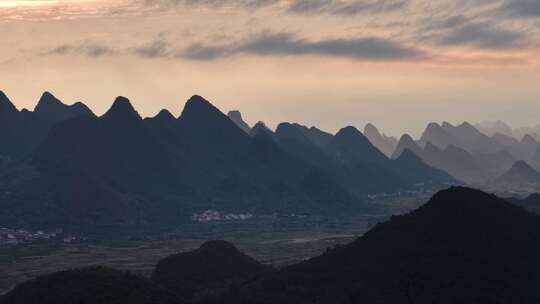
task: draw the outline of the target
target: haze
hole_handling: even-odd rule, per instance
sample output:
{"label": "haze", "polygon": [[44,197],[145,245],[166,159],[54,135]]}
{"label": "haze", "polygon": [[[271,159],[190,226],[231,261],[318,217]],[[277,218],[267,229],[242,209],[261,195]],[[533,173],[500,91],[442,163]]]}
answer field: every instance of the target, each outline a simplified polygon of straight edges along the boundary
{"label": "haze", "polygon": [[202,94],[223,110],[240,109],[248,122],[264,121],[271,126],[283,121],[293,121],[334,131],[347,124],[361,127],[371,121],[387,134],[420,133],[429,120],[457,122],[503,119],[515,126],[538,124],[540,76],[539,57],[540,2],[533,0],[445,0],[436,2],[421,0],[360,0],[348,1],[326,0],[160,0],[63,1],[0,0],[0,86],[19,108],[33,108],[42,91],[49,90],[63,100],[73,102],[81,99],[97,113],[103,113],[117,95],[127,95],[143,116],[154,116],[161,108],[167,108],[177,115],[188,96]]}

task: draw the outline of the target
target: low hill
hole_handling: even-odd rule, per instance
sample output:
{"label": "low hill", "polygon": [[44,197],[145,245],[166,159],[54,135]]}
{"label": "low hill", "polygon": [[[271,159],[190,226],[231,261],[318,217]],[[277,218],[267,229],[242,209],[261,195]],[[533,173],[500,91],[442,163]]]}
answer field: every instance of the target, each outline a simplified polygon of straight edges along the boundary
{"label": "low hill", "polygon": [[181,299],[193,301],[205,296],[212,296],[226,289],[237,285],[247,280],[267,272],[272,271],[271,267],[260,264],[259,262],[237,250],[235,246],[225,241],[210,241],[205,243],[198,249],[194,251],[181,253],[170,256],[162,260],[158,263],[152,276],[153,281],[173,292]]}
{"label": "low hill", "polygon": [[91,267],[82,269],[63,271],[40,277],[22,284],[0,298],[0,303],[5,304],[56,304],[60,303],[85,304],[117,304],[121,303],[140,304],[179,304],[173,294],[158,286],[147,279],[125,272],[103,267]]}

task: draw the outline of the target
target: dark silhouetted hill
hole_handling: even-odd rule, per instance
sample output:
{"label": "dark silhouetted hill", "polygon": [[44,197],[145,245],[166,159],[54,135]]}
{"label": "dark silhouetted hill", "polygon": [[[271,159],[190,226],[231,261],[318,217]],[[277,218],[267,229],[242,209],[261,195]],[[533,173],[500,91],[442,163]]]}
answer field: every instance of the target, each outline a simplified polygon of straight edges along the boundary
{"label": "dark silhouetted hill", "polygon": [[311,127],[308,129],[307,128],[303,129],[305,133],[312,142],[316,145],[322,148],[327,146],[331,141],[333,137],[333,135],[324,131],[321,130],[315,127]]}
{"label": "dark silhouetted hill", "polygon": [[14,225],[47,226],[63,227],[67,225],[81,228],[93,224],[132,224],[148,222],[173,210],[178,212],[179,206],[167,206],[163,204],[156,204],[156,195],[174,187],[181,192],[180,169],[177,159],[167,158],[169,154],[145,126],[141,118],[126,98],[117,98],[109,111],[99,118],[92,116],[80,116],[55,125],[43,143],[33,152],[31,157],[0,176],[2,182],[0,188],[9,193],[1,202],[3,210],[0,215],[4,222]]}
{"label": "dark silhouetted hill", "polygon": [[241,252],[232,244],[225,241],[210,241],[205,243],[198,249],[193,251],[175,254],[159,261],[152,275],[152,281],[159,285],[176,294],[178,298],[187,302],[193,302],[205,297],[214,296],[229,288],[236,288],[242,283],[265,273],[273,271],[271,267],[263,265],[257,261]]}
{"label": "dark silhouetted hill", "polygon": [[[240,252],[230,243],[223,241],[212,241],[204,244],[197,250],[173,255],[159,262],[150,281],[122,272],[105,268],[90,268],[60,272],[23,283],[0,299],[0,303],[259,303],[426,303],[537,303],[540,299],[537,283],[540,279],[540,224],[539,217],[514,204],[524,206],[538,203],[538,195],[533,195],[522,201],[512,203],[481,191],[462,187],[452,187],[433,196],[427,204],[406,215],[394,216],[388,221],[377,225],[364,235],[348,245],[342,245],[329,249],[322,255],[288,267],[275,271]],[[405,151],[401,158],[411,152]]]}
{"label": "dark silhouetted hill", "polygon": [[378,225],[351,244],[334,248],[320,256],[246,283],[241,288],[232,290],[217,303],[458,303],[534,303],[540,301],[540,290],[536,287],[540,277],[540,224],[539,217],[492,195],[468,188],[450,188],[435,195],[426,205],[407,215],[392,217],[388,222]]}
{"label": "dark silhouetted hill", "polygon": [[91,115],[92,111],[88,107],[82,103],[78,102],[72,105],[66,105],[64,104],[49,92],[44,92],[33,111],[35,115],[45,122],[52,125],[53,124],[74,117],[84,115]]}
{"label": "dark silhouetted hill", "polygon": [[0,131],[0,155],[12,159],[19,159],[26,156],[44,140],[53,125],[71,118],[83,115],[93,115],[91,111],[82,103],[76,103],[70,106],[64,104],[48,92],[45,92],[40,99],[33,113],[25,109],[18,111],[5,94],[0,91]]}
{"label": "dark silhouetted hill", "polygon": [[92,267],[82,269],[63,271],[40,277],[19,285],[14,289],[0,298],[0,303],[5,304],[54,304],[63,303],[92,304],[98,303],[103,304],[117,304],[121,303],[144,304],[175,304],[182,303],[177,301],[174,295],[147,279],[133,275],[129,273],[103,267]]}
{"label": "dark silhouetted hill", "polygon": [[17,108],[14,106],[4,92],[0,91],[0,115],[2,118],[6,117],[11,114],[18,112]]}
{"label": "dark silhouetted hill", "polygon": [[521,206],[527,210],[528,210],[535,213],[540,214],[540,194],[538,193],[534,193],[527,196],[528,197],[522,199],[518,198],[507,198],[508,201],[517,205]]}

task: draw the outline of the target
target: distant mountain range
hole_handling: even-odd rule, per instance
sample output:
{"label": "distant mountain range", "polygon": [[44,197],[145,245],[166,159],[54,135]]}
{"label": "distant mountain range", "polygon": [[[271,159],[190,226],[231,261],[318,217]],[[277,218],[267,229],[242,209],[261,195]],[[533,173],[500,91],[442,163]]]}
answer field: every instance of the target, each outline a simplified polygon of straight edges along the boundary
{"label": "distant mountain range", "polygon": [[533,127],[523,127],[514,129],[504,122],[500,120],[496,121],[485,121],[475,124],[475,127],[483,133],[491,137],[497,134],[500,134],[512,137],[519,140],[528,135],[535,137],[535,139],[540,141],[540,124]]}
{"label": "distant mountain range", "polygon": [[426,188],[435,189],[459,182],[444,172],[429,166],[414,154],[408,154],[393,160],[384,155],[355,127],[345,127],[335,135],[296,124],[280,124],[275,133],[260,122],[252,128],[243,123],[240,112],[232,112],[227,116],[202,97],[194,96],[188,100],[180,116],[176,118],[164,109],[156,117],[142,119],[126,97],[118,97],[106,113],[98,118],[81,103],[67,107],[49,93],[45,93],[33,112],[17,111],[4,95],[2,100],[2,123],[9,131],[1,138],[4,149],[0,154],[12,160],[0,167],[0,220],[4,225],[46,227],[90,227],[96,225],[172,225],[189,220],[192,214],[210,209],[260,214],[287,213],[346,213],[352,210],[366,210],[373,208],[362,201],[369,194]]}
{"label": "distant mountain range", "polygon": [[445,122],[441,125],[434,123],[429,124],[419,141],[420,146],[425,146],[428,142],[442,149],[443,149],[450,145],[459,147],[471,153],[493,153],[499,149],[499,145],[492,139],[479,131],[470,124],[466,122],[457,126],[450,125],[452,124]]}
{"label": "distant mountain range", "polygon": [[[415,140],[407,134],[402,136],[391,157],[396,158],[407,149],[413,152],[429,165],[444,171],[458,179],[472,183],[489,183],[510,169],[515,162],[519,160],[524,161],[540,170],[540,143],[531,135],[525,135],[520,141],[511,136],[500,133],[495,133],[491,137],[481,132],[474,126],[466,122],[457,126],[445,122],[441,124],[433,123],[428,124],[420,139]],[[496,129],[502,132],[503,127]]]}
{"label": "distant mountain range", "polygon": [[[232,212],[278,213],[283,212],[308,213],[341,212],[374,208],[362,201],[369,195],[427,188],[438,189],[446,185],[463,183],[512,185],[511,179],[521,175],[515,173],[515,164],[525,164],[533,171],[540,170],[540,142],[528,133],[518,140],[514,137],[516,133],[503,123],[473,125],[466,122],[456,126],[446,122],[429,124],[418,141],[405,133],[399,140],[381,133],[373,124],[366,124],[363,133],[351,126],[343,128],[334,134],[295,123],[282,123],[273,131],[262,122],[249,127],[238,110],[225,115],[201,96],[193,96],[187,102],[179,118],[164,110],[152,118],[142,118],[126,98],[119,97],[105,114],[99,117],[81,102],[67,106],[49,93],[44,93],[33,111],[18,110],[4,93],[0,93],[0,183],[0,220],[11,225],[59,226],[110,225],[137,225],[170,224],[189,219],[191,214],[209,209],[216,209]],[[540,181],[528,179],[531,185],[540,185]]]}
{"label": "distant mountain range", "polygon": [[[397,159],[405,149],[410,150],[431,166],[446,171],[458,179],[473,182],[485,182],[493,179],[509,169],[516,160],[521,160],[525,161],[534,167],[540,170],[540,127],[512,129],[505,123],[501,121],[491,122],[487,121],[473,125],[467,122],[455,126],[447,122],[441,124],[435,123],[428,124],[420,139],[416,141],[408,134],[403,134],[399,141],[393,137],[380,133],[376,126],[370,123],[365,126],[364,134],[376,148],[388,157]],[[239,111],[231,111],[233,121],[238,121],[239,127],[243,128],[247,125],[238,116]]]}
{"label": "distant mountain range", "polygon": [[540,218],[524,209],[498,197],[470,188],[454,187],[436,194],[425,205],[406,215],[394,216],[386,222],[377,225],[350,244],[329,248],[324,254],[278,270],[261,264],[225,241],[209,241],[196,250],[172,255],[159,262],[150,280],[107,268],[89,268],[59,272],[23,283],[0,298],[0,303],[46,304],[51,303],[169,303],[209,303],[218,304],[241,303],[316,303],[327,304],[364,303],[536,303],[540,298],[540,291],[537,286],[540,279]]}

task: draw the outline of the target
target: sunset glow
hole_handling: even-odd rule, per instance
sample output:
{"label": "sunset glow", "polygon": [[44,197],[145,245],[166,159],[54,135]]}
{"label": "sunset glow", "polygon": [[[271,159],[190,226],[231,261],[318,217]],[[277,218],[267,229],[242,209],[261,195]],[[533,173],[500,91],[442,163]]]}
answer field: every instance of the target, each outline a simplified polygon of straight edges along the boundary
{"label": "sunset glow", "polygon": [[[1,87],[22,107],[30,107],[43,89],[51,89],[66,100],[76,100],[83,97],[99,111],[104,111],[116,95],[127,91],[144,115],[152,115],[164,107],[178,112],[178,101],[195,93],[207,96],[226,109],[243,108],[249,121],[266,120],[271,126],[281,121],[300,119],[307,124],[318,124],[330,130],[337,130],[345,122],[356,126],[375,121],[390,133],[405,127],[416,134],[429,118],[458,122],[468,118],[454,111],[456,105],[468,105],[470,115],[480,119],[495,119],[507,116],[510,122],[521,123],[533,122],[536,117],[533,113],[540,110],[538,83],[540,79],[539,56],[540,18],[534,1],[522,0],[475,1],[375,0],[321,1],[289,0],[265,1],[241,0],[206,1],[160,0],[66,1],[0,1],[0,34],[5,42],[0,45]],[[314,109],[301,117],[295,114],[300,106]],[[20,86],[31,78],[34,86],[24,89]],[[322,113],[332,113],[332,118]]]}
{"label": "sunset glow", "polygon": [[8,7],[29,6],[38,6],[54,4],[58,3],[58,1],[45,1],[47,0],[40,1],[36,1],[6,0],[2,0],[4,1],[0,1],[0,7]]}

